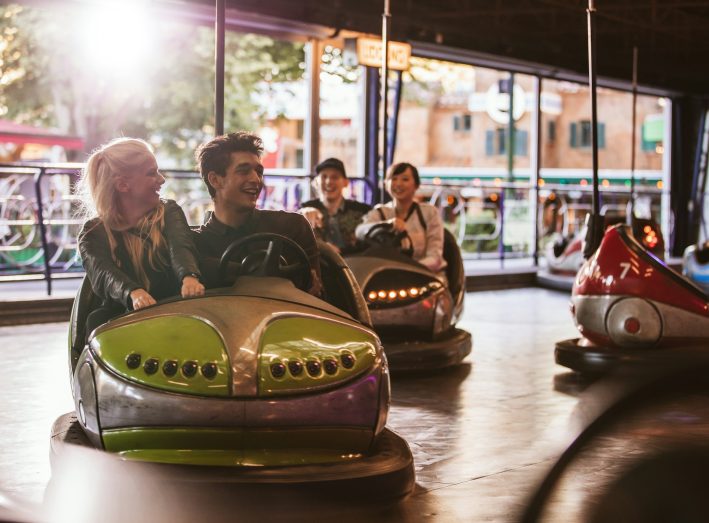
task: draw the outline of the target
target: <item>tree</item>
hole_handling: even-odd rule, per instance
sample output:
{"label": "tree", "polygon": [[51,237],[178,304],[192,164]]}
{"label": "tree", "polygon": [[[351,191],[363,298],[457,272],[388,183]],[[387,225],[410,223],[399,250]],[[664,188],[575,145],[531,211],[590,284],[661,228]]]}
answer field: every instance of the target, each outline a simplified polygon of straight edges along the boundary
{"label": "tree", "polygon": [[[140,24],[137,15],[127,22],[132,26],[122,28],[116,18],[124,7],[114,13],[104,13],[106,26],[100,18],[87,19],[87,5],[60,4],[41,9],[14,5],[0,6],[1,53],[0,86],[0,116],[20,122],[57,127],[64,132],[84,136],[87,151],[116,136],[129,135],[147,139],[159,147],[159,152],[170,157],[176,167],[191,167],[195,146],[213,136],[214,92],[214,29],[148,15]],[[265,113],[256,103],[254,94],[267,91],[276,83],[302,80],[305,69],[303,44],[276,40],[266,36],[229,32],[226,39],[225,128],[255,130],[262,124]]]}

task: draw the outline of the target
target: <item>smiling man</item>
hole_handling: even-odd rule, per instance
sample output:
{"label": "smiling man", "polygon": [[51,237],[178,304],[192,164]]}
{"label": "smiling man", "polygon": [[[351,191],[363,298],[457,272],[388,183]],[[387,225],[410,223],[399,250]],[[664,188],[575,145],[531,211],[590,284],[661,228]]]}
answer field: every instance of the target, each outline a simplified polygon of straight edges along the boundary
{"label": "smiling man", "polygon": [[299,212],[307,218],[319,238],[332,244],[343,254],[357,251],[360,247],[359,243],[355,235],[355,228],[361,223],[363,216],[369,212],[371,207],[366,204],[344,198],[343,192],[349,183],[343,162],[335,158],[328,158],[316,166],[317,181],[320,198],[303,203]]}
{"label": "smiling man", "polygon": [[210,214],[206,222],[195,231],[195,243],[201,256],[202,275],[207,287],[218,287],[224,285],[218,278],[219,261],[226,248],[235,241],[256,233],[275,233],[291,239],[301,246],[307,255],[313,270],[313,284],[309,291],[317,296],[320,290],[320,275],[319,254],[313,232],[307,220],[298,213],[257,209],[257,200],[264,186],[264,169],[260,159],[263,152],[263,141],[256,135],[246,132],[236,132],[217,137],[201,146],[197,151],[196,157],[201,175],[214,202],[214,212]]}

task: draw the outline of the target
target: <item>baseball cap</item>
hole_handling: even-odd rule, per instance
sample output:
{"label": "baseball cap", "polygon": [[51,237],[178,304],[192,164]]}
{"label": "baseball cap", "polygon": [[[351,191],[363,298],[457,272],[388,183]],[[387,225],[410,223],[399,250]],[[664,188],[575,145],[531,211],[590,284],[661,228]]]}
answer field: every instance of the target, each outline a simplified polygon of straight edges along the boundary
{"label": "baseball cap", "polygon": [[342,161],[336,158],[327,158],[316,166],[315,170],[318,175],[323,169],[332,168],[337,170],[341,172],[344,177],[347,178],[345,167]]}

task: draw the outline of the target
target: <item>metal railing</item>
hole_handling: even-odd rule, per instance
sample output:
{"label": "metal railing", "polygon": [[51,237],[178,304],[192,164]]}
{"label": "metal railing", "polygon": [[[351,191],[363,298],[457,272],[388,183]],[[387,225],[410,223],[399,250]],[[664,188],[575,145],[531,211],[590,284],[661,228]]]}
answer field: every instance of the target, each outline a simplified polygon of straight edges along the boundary
{"label": "metal railing", "polygon": [[[569,235],[579,228],[589,204],[591,188],[587,186],[549,185],[541,189],[524,182],[483,181],[475,180],[454,182],[423,181],[418,194],[425,200],[438,207],[446,225],[456,237],[465,258],[502,260],[506,258],[535,257],[539,247],[552,232]],[[83,222],[79,212],[81,203],[74,192],[82,164],[0,165],[0,280],[42,279],[46,281],[48,295],[52,294],[52,279],[81,274],[83,270],[77,252],[77,237]],[[162,170],[167,179],[162,191],[164,197],[176,200],[182,207],[191,225],[202,224],[207,212],[212,209],[212,202],[202,180],[196,172],[187,170]],[[260,208],[294,210],[311,195],[312,176],[292,171],[267,171],[265,188],[258,203]],[[629,195],[626,189],[613,186],[600,188],[607,204],[621,207]],[[349,190],[351,198],[365,200],[373,189],[365,178],[351,178]],[[662,190],[645,187],[637,192],[652,198],[652,207],[658,211]],[[550,219],[544,203],[553,192],[559,201],[555,216]],[[541,237],[534,238],[537,228]]]}

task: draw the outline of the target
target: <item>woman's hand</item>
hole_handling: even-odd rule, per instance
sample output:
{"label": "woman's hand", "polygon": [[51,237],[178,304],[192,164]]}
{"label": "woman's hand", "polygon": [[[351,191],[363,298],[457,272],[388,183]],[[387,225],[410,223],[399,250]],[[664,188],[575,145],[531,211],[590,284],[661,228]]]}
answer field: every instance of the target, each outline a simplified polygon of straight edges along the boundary
{"label": "woman's hand", "polygon": [[200,296],[204,295],[205,289],[204,285],[201,284],[198,279],[193,276],[188,275],[183,278],[181,293],[181,297],[191,297]]}
{"label": "woman's hand", "polygon": [[396,217],[389,220],[388,219],[388,223],[392,225],[393,230],[397,232],[401,232],[406,231],[406,225],[405,221],[400,218]]}
{"label": "woman's hand", "polygon": [[146,307],[154,305],[158,302],[144,289],[140,288],[140,289],[133,290],[130,294],[130,296],[134,310],[138,310]]}

